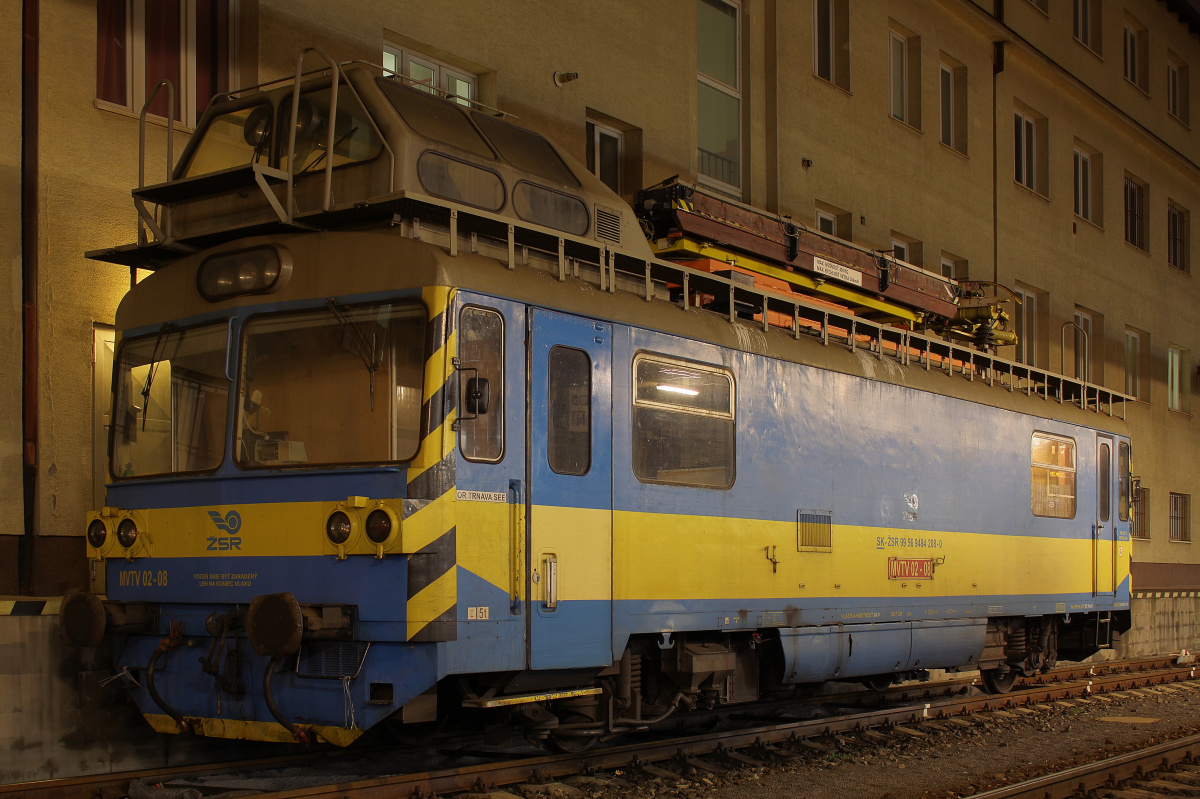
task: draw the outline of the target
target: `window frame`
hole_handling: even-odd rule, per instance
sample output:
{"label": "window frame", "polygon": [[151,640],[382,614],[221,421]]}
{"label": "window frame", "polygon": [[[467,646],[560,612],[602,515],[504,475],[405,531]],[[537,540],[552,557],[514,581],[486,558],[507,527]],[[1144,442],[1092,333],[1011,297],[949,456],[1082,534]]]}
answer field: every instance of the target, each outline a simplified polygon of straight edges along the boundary
{"label": "window frame", "polygon": [[[587,116],[585,123],[586,139],[586,165],[591,173],[603,182],[617,194],[622,194],[624,187],[625,157],[625,139],[624,132],[619,129]],[[616,186],[609,184],[602,175],[600,154],[601,150],[600,146],[602,135],[616,140],[617,147],[616,164]]]}
{"label": "window frame", "polygon": [[[647,484],[682,486],[712,490],[730,490],[736,482],[737,400],[737,383],[734,373],[726,367],[677,357],[653,351],[644,350],[636,353],[631,362],[632,394],[631,401],[633,472],[638,481]],[[723,485],[651,478],[639,473],[640,447],[646,443],[643,437],[639,435],[639,419],[638,414],[640,409],[670,412],[721,420],[729,424],[730,447],[727,465],[728,482]],[[638,397],[639,366],[646,362],[652,362],[663,366],[693,370],[710,376],[719,376],[728,381],[729,393],[728,411],[712,411],[688,407],[677,404],[650,401]]]}
{"label": "window frame", "polygon": [[1020,110],[1014,110],[1014,179],[1016,183],[1038,193],[1038,159],[1039,155],[1037,121],[1034,117]]}
{"label": "window frame", "polygon": [[[546,465],[556,474],[568,476],[586,476],[590,471],[593,461],[593,411],[592,358],[590,353],[580,348],[560,344],[552,346],[547,354],[546,406],[547,410],[546,429]],[[556,389],[565,388],[569,390],[571,386],[558,384],[558,378],[567,373],[558,368],[555,360],[556,354],[560,356],[567,353],[577,354],[583,358],[583,374],[586,379],[586,442],[585,457],[582,465],[561,462],[557,459],[560,448],[556,446],[556,440],[560,432],[560,416],[555,401]],[[568,436],[575,419],[568,419]]]}
{"label": "window frame", "polygon": [[1145,252],[1149,252],[1148,227],[1147,211],[1149,189],[1147,185],[1129,173],[1125,173],[1124,182],[1125,242]]}
{"label": "window frame", "polygon": [[[1069,520],[1075,518],[1078,512],[1078,457],[1079,449],[1075,438],[1034,429],[1031,435],[1030,461],[1031,465],[1030,479],[1031,513],[1037,517]],[[1045,470],[1047,478],[1054,476],[1053,471],[1059,470],[1069,474],[1070,495],[1070,514],[1039,512],[1035,490],[1038,483],[1034,480],[1039,470]],[[1039,438],[1045,441],[1069,446],[1071,464],[1065,465],[1038,461],[1035,457],[1037,450],[1036,442]],[[1067,494],[1055,494],[1056,498]]]}
{"label": "window frame", "polygon": [[1144,390],[1146,382],[1143,378],[1143,362],[1146,356],[1146,348],[1143,338],[1147,336],[1143,332],[1126,327],[1124,352],[1125,362],[1125,393],[1137,400],[1144,400]]}
{"label": "window frame", "polygon": [[1098,56],[1102,55],[1102,28],[1101,5],[1091,0],[1073,0],[1072,18],[1073,26],[1073,38],[1083,46]]}
{"label": "window frame", "polygon": [[1017,329],[1018,339],[1015,348],[1013,360],[1030,366],[1036,366],[1038,338],[1037,312],[1038,308],[1038,295],[1030,290],[1020,287],[1014,287],[1013,293],[1019,296],[1020,302],[1014,305],[1013,322]]}
{"label": "window frame", "polygon": [[1168,265],[1190,275],[1190,212],[1168,198],[1167,241],[1167,259]]}
{"label": "window frame", "polygon": [[1167,351],[1167,381],[1167,406],[1168,410],[1181,413],[1190,413],[1190,382],[1192,370],[1190,355],[1190,350],[1173,345],[1169,345]]}
{"label": "window frame", "polygon": [[[850,92],[849,27],[848,0],[813,0],[813,76]],[[823,13],[828,17],[823,23],[822,18]]]}
{"label": "window frame", "polygon": [[[458,435],[458,451],[466,461],[484,463],[498,463],[503,461],[507,448],[507,416],[504,392],[507,370],[507,320],[503,312],[496,308],[469,303],[458,309],[455,320],[455,331],[458,365],[456,369],[457,387],[455,428]],[[469,312],[495,316],[499,321],[499,353],[497,359],[500,374],[492,393],[492,405],[488,415],[499,413],[498,452],[488,452],[483,456],[468,453],[465,446],[470,431],[464,431],[464,423],[475,419],[463,419],[465,404],[463,400],[466,384],[462,377],[465,361],[462,357],[462,341],[461,334],[463,317]],[[499,408],[495,407],[498,396]]]}
{"label": "window frame", "polygon": [[1190,543],[1190,495],[1170,491],[1169,498],[1168,519],[1169,523],[1168,536],[1170,542]]}
{"label": "window frame", "polygon": [[[894,30],[889,30],[889,115],[895,119],[910,124],[911,111],[909,107],[909,70],[908,39]],[[899,65],[896,61],[899,56]]]}
{"label": "window frame", "polygon": [[[734,57],[736,86],[702,72],[698,62],[696,71],[697,79],[697,182],[737,198],[741,198],[744,175],[745,132],[743,122],[742,56],[743,12],[740,0],[697,0],[697,14],[701,3],[717,4],[727,6],[734,10],[735,30],[734,34],[735,48]],[[701,116],[699,112],[699,92],[701,85],[735,100],[737,109],[737,153],[733,165],[736,171],[737,183],[731,183],[702,171],[703,154],[729,161],[721,154],[704,150],[700,147],[700,136]],[[699,41],[699,30],[697,26],[697,41]]]}
{"label": "window frame", "polygon": [[1131,84],[1144,93],[1148,93],[1149,89],[1148,71],[1149,39],[1148,31],[1141,25],[1131,18],[1127,18],[1123,26],[1123,77]]}
{"label": "window frame", "polygon": [[[401,77],[401,85],[424,91],[431,87],[436,91],[428,92],[435,96],[469,108],[478,104],[479,80],[477,75],[443,61],[400,45],[385,43],[382,50],[383,77]],[[416,79],[408,73],[413,62],[434,72],[434,85]],[[449,89],[449,82],[452,78],[466,83],[470,88],[470,96],[465,97]],[[390,68],[387,64],[390,57],[395,59],[395,66]]]}
{"label": "window frame", "polygon": [[1148,541],[1151,537],[1150,524],[1150,488],[1138,484],[1133,497],[1133,510],[1131,515],[1130,536],[1135,539]]}
{"label": "window frame", "polygon": [[[1092,383],[1092,373],[1093,347],[1095,342],[1094,329],[1095,331],[1094,316],[1089,312],[1076,308],[1073,313],[1073,328],[1075,377],[1086,382]],[[1081,346],[1086,342],[1086,347]]]}
{"label": "window frame", "polygon": [[1186,127],[1190,127],[1190,71],[1188,65],[1170,52],[1167,57],[1167,73],[1166,102],[1168,114],[1178,122]]}

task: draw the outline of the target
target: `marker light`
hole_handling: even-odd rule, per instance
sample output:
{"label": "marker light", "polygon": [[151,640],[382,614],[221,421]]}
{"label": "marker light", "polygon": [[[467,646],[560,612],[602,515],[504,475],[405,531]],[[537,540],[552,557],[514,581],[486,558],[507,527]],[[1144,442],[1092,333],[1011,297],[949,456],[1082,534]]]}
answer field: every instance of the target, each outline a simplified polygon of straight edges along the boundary
{"label": "marker light", "polygon": [[102,549],[107,540],[108,533],[106,525],[98,519],[94,519],[88,526],[86,535],[89,545],[96,549]]}
{"label": "marker light", "polygon": [[126,518],[119,524],[117,532],[117,538],[122,547],[129,549],[134,545],[139,534],[136,523],[130,518]]}
{"label": "marker light", "polygon": [[352,529],[351,523],[349,517],[344,512],[336,511],[328,517],[326,528],[326,534],[329,541],[335,545],[340,545],[345,543],[349,539]]}
{"label": "marker light", "polygon": [[197,273],[198,290],[205,299],[214,302],[241,295],[271,293],[282,287],[290,277],[292,267],[290,257],[285,249],[274,247],[259,247],[211,256],[202,263]]}
{"label": "marker light", "polygon": [[368,515],[366,522],[366,535],[374,544],[382,544],[387,541],[392,532],[393,526],[392,520],[388,514],[382,510],[375,510]]}

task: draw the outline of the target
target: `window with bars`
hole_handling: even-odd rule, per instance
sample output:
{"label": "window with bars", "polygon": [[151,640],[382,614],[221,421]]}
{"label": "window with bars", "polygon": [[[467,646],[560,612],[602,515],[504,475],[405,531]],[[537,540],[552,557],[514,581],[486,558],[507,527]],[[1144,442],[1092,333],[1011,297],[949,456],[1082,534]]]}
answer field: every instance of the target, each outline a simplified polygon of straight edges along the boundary
{"label": "window with bars", "polygon": [[1132,176],[1126,173],[1124,185],[1125,227],[1125,240],[1139,249],[1148,250],[1146,198],[1148,186]]}
{"label": "window with bars", "polygon": [[1131,528],[1131,537],[1144,540],[1150,540],[1150,489],[1140,485],[1134,493],[1133,504],[1133,510]]}
{"label": "window with bars", "polygon": [[1169,541],[1190,541],[1190,495],[1185,494],[1169,493]]}
{"label": "window with bars", "polygon": [[1168,206],[1167,233],[1167,260],[1169,265],[1185,272],[1189,272],[1189,213],[1177,204],[1169,201]]}

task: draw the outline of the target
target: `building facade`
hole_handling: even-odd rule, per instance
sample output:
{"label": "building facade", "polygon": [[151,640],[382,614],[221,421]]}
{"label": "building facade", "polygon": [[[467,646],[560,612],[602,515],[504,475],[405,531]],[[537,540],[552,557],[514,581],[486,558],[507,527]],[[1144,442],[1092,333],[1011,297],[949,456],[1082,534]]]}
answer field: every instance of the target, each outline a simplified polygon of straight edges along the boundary
{"label": "building facade", "polygon": [[[1200,211],[1200,151],[1192,127],[1190,66],[1200,67],[1200,11],[1186,0],[668,0],[657,3],[447,0],[432,7],[403,0],[168,0],[29,0],[0,9],[10,47],[1,49],[10,100],[0,104],[0,163],[7,183],[0,264],[11,290],[0,323],[0,365],[11,378],[0,394],[0,506],[12,523],[0,531],[0,593],[55,594],[84,583],[84,513],[101,503],[113,313],[135,274],[83,257],[86,251],[135,241],[138,227],[129,192],[139,179],[158,183],[167,172],[168,136],[179,154],[211,93],[293,75],[302,49],[315,46],[336,60],[363,59],[512,114],[566,148],[631,202],[635,191],[678,174],[750,204],[950,277],[1000,283],[1013,293],[1008,309],[1021,341],[1000,354],[1134,395],[1126,406],[1141,484],[1133,579],[1146,610],[1172,617],[1171,634],[1147,632],[1137,646],[1151,652],[1190,644],[1200,571],[1191,498],[1200,498],[1195,412],[1200,329],[1195,322],[1191,210]],[[139,111],[164,77],[175,88],[175,132],[165,89],[150,108],[141,155]],[[320,66],[320,54],[309,53],[304,69]],[[984,429],[946,434],[989,436]]]}

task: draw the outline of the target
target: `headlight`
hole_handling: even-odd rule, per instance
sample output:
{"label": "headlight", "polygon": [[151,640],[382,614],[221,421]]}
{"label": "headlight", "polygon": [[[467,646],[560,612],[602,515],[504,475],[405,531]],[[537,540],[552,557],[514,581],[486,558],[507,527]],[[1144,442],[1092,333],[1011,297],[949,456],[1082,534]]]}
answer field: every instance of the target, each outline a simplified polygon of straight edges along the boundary
{"label": "headlight", "polygon": [[326,534],[329,541],[335,545],[340,545],[345,543],[350,537],[352,530],[351,522],[348,516],[344,512],[336,511],[327,519]]}
{"label": "headlight", "polygon": [[117,531],[117,538],[122,547],[129,549],[134,545],[139,534],[136,523],[130,518],[125,518],[119,525]]}
{"label": "headlight", "polygon": [[386,542],[392,533],[393,523],[389,515],[382,510],[375,510],[368,515],[366,522],[366,535],[374,544],[382,544]]}
{"label": "headlight", "polygon": [[291,270],[290,255],[283,248],[269,247],[259,247],[212,256],[204,261],[197,272],[198,290],[205,299],[214,302],[240,295],[270,293],[282,287],[290,276]]}
{"label": "headlight", "polygon": [[95,519],[88,526],[86,535],[89,545],[98,550],[103,548],[107,540],[108,531],[106,526],[100,519]]}

